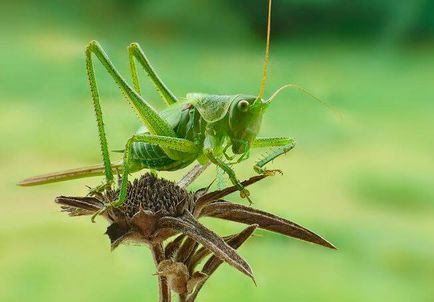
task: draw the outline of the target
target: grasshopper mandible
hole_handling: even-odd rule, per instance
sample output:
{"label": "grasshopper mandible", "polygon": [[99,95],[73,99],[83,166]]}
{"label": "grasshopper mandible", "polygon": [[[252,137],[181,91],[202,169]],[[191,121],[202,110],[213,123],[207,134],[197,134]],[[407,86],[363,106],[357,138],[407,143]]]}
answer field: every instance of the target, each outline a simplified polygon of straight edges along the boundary
{"label": "grasshopper mandible", "polygon": [[[196,160],[203,165],[210,162],[218,166],[226,173],[233,184],[239,189],[241,197],[249,199],[249,192],[242,186],[231,166],[248,158],[250,149],[254,148],[275,147],[266,157],[257,162],[254,168],[256,172],[272,174],[274,171],[267,170],[263,167],[272,160],[295,147],[295,141],[287,137],[257,137],[262,121],[263,115],[276,95],[283,89],[289,87],[299,88],[294,85],[286,85],[279,89],[267,100],[263,99],[265,87],[269,57],[271,8],[272,1],[268,0],[268,7],[266,46],[262,80],[258,96],[241,94],[233,95],[213,95],[201,93],[187,93],[185,102],[180,102],[160,78],[137,43],[131,44],[128,48],[133,87],[129,85],[117,70],[99,43],[95,41],[90,42],[85,51],[87,72],[100,140],[103,164],[37,176],[21,181],[19,185],[28,186],[98,175],[105,175],[106,183],[96,189],[96,191],[113,186],[116,171],[122,173],[119,198],[111,206],[121,206],[126,197],[129,174],[146,168],[159,171],[173,171],[186,167]],[[111,162],[104,126],[99,94],[94,69],[94,57],[98,59],[119,87],[126,99],[134,109],[144,126],[134,135],[129,138],[123,151],[123,161],[115,163]],[[159,113],[142,97],[137,70],[137,62],[142,66],[162,98],[169,107]],[[231,164],[223,159],[233,159],[227,153],[229,146],[237,159]]]}

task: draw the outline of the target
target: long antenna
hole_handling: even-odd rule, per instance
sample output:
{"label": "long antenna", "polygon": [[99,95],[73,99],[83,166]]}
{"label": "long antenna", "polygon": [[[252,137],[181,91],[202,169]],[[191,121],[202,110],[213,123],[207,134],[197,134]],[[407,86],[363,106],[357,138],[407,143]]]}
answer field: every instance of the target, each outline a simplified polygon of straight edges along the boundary
{"label": "long antenna", "polygon": [[270,36],[271,28],[271,14],[272,0],[268,0],[268,7],[267,28],[267,32],[266,43],[265,56],[263,70],[263,74],[261,82],[260,90],[259,92],[258,99],[262,98],[263,95],[265,91],[266,82],[269,59]]}

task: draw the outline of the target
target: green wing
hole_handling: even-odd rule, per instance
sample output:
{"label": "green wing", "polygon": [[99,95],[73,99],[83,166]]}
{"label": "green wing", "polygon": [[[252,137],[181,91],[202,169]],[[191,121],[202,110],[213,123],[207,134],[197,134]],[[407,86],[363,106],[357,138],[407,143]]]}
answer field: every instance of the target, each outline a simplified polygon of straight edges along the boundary
{"label": "green wing", "polygon": [[[182,110],[182,106],[186,106],[185,105],[184,103],[179,102],[159,112],[160,116],[166,120],[173,130],[177,125],[181,117]],[[149,131],[146,126],[141,126],[136,133],[136,134],[140,134],[149,132]]]}
{"label": "green wing", "polygon": [[[104,164],[99,164],[97,165],[91,166],[73,169],[57,172],[40,175],[29,178],[23,180],[18,183],[19,186],[32,186],[51,183],[69,180],[100,175],[104,175]],[[122,170],[122,162],[115,162],[111,163],[112,169],[115,174]]]}
{"label": "green wing", "polygon": [[205,121],[210,123],[218,121],[225,117],[233,100],[238,96],[236,95],[211,95],[200,93],[188,93],[187,96],[187,102],[193,105],[199,112],[202,117]]}

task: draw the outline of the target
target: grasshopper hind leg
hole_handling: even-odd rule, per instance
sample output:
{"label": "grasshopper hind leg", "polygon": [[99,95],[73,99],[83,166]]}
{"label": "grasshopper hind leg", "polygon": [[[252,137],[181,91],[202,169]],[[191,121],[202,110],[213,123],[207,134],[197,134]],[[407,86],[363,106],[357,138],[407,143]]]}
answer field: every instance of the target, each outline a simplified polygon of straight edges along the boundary
{"label": "grasshopper hind leg", "polygon": [[[101,46],[95,41],[91,41],[87,47],[85,52],[86,60],[86,67],[97,124],[102,156],[104,165],[105,183],[92,190],[91,193],[94,194],[111,187],[114,183],[114,176],[111,168],[108,144],[105,131],[99,93],[94,68],[93,55],[100,62],[113,79],[134,109],[140,119],[152,134],[170,137],[177,137],[174,131],[164,118],[161,117],[155,109],[151,106],[127,83],[114,66]],[[133,81],[136,89],[140,91],[138,84],[137,74],[134,63],[131,63],[133,68]],[[177,152],[170,149],[164,151],[172,157],[180,156]],[[140,53],[136,57],[142,63]],[[175,97],[168,92],[168,95]],[[159,80],[157,76],[154,80]],[[124,176],[127,171],[123,171]],[[123,169],[126,166],[124,162]],[[130,56],[130,60],[134,59]]]}

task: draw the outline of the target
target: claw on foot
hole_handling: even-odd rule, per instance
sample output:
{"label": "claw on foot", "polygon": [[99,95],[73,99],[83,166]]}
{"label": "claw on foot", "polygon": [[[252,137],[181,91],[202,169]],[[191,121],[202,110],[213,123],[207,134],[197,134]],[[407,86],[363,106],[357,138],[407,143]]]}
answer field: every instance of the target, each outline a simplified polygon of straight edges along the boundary
{"label": "claw on foot", "polygon": [[244,188],[240,190],[240,194],[241,198],[245,198],[250,196],[250,192],[246,189],[244,189]]}
{"label": "claw on foot", "polygon": [[242,198],[246,198],[249,202],[250,206],[253,203],[251,199],[250,198],[250,192],[246,189],[244,188],[240,190],[240,197]]}
{"label": "claw on foot", "polygon": [[96,212],[91,216],[91,222],[94,223],[95,223],[95,220],[97,216],[103,214],[111,205],[112,204],[108,204],[106,205],[102,208]]}
{"label": "claw on foot", "polygon": [[277,174],[283,175],[283,174],[282,170],[278,169],[273,169],[275,170],[265,170],[261,173],[264,174],[262,175],[273,176]]}
{"label": "claw on foot", "polygon": [[255,166],[254,169],[258,174],[269,176],[275,176],[277,174],[283,175],[283,174],[282,170],[278,169],[269,170],[261,168],[257,166]]}

